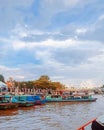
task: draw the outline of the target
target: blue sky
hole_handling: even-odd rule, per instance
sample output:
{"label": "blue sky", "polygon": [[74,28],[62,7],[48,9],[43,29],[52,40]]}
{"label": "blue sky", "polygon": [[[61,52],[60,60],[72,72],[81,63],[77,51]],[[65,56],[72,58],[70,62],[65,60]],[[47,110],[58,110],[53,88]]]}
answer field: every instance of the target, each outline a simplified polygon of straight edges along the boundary
{"label": "blue sky", "polygon": [[6,80],[10,77],[12,77],[16,80],[22,80],[20,81],[29,80],[34,80],[38,79],[42,75],[48,75],[52,81],[58,81],[68,86],[73,86],[77,87],[81,86],[86,87],[99,86],[104,84],[104,72],[103,74],[104,66],[104,0],[14,0],[0,0],[0,73],[3,74]]}

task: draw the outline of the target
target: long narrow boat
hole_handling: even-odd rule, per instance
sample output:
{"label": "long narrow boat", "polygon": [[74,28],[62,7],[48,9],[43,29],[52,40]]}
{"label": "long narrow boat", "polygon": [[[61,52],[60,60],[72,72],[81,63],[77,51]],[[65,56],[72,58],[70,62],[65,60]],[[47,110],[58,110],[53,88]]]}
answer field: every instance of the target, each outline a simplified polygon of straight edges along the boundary
{"label": "long narrow boat", "polygon": [[[34,102],[30,101],[28,101],[26,100],[27,96],[21,95],[14,96],[12,95],[6,95],[2,96],[3,98],[3,103],[9,103],[8,102],[12,104],[14,104],[12,105],[18,104],[19,107],[27,107],[35,105],[34,104]],[[8,105],[9,105],[10,104],[8,104]]]}
{"label": "long narrow boat", "polygon": [[34,106],[34,103],[32,102],[21,102],[23,101],[19,102],[19,107],[27,107]]}
{"label": "long narrow boat", "polygon": [[12,101],[15,102],[17,102],[19,105],[19,107],[27,107],[34,106],[34,102],[31,98],[31,100],[28,100],[28,97],[30,96],[26,95],[16,95],[18,96],[14,96]]}
{"label": "long narrow boat", "polygon": [[97,100],[97,98],[93,98],[92,96],[86,96],[80,97],[70,96],[66,98],[61,96],[62,95],[49,95],[47,96],[46,97],[46,101],[49,102],[93,102]]}
{"label": "long narrow boat", "polygon": [[0,110],[10,109],[17,108],[18,108],[18,103],[11,103],[7,102],[9,103],[0,103]]}
{"label": "long narrow boat", "polygon": [[[13,102],[18,102],[20,107],[21,107],[24,106],[22,107],[26,106],[29,107],[27,106],[41,105],[45,103],[46,101],[43,99],[41,99],[40,95],[16,95],[18,96],[14,96],[14,98]],[[16,99],[16,100],[15,101],[15,99]]]}
{"label": "long narrow boat", "polygon": [[101,116],[97,118],[95,118],[89,121],[78,128],[76,129],[79,130],[86,130],[86,128],[89,128],[89,130],[104,130],[104,115]]}

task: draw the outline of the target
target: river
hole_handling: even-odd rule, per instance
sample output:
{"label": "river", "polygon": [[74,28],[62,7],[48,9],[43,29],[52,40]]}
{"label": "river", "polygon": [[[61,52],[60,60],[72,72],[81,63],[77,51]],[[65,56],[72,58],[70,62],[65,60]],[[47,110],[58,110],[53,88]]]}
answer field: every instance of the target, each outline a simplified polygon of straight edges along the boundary
{"label": "river", "polygon": [[46,105],[41,106],[37,106],[26,108],[22,108],[10,110],[0,110],[0,130],[23,130],[21,129],[26,130],[76,130],[79,126],[88,121],[103,114],[104,114],[104,96],[100,95],[96,95],[94,96],[98,98],[96,102],[92,102],[74,103],[67,103],[69,102],[63,103],[46,103]]}

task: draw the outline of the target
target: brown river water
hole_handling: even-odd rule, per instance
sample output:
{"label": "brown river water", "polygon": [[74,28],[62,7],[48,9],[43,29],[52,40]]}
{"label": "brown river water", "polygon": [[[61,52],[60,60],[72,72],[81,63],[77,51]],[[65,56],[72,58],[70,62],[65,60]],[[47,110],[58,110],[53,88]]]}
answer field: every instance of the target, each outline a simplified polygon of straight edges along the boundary
{"label": "brown river water", "polygon": [[70,103],[66,102],[62,103],[46,103],[46,105],[40,106],[36,106],[32,107],[15,109],[11,110],[0,110],[0,130],[75,130],[84,123],[94,118],[102,115],[103,113],[104,115],[104,96],[100,95],[93,96],[98,98],[96,102],[92,102],[74,103]]}

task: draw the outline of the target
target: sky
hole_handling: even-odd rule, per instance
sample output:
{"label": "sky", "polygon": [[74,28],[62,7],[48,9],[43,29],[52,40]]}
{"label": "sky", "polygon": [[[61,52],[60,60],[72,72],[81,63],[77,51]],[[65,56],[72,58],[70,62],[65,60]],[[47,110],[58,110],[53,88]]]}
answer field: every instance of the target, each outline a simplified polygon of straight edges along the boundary
{"label": "sky", "polygon": [[104,0],[0,0],[0,72],[4,77],[7,81],[11,77],[15,80],[20,81],[24,81],[37,80],[40,76],[45,75],[49,76],[51,81],[57,81],[62,83],[69,87],[84,87],[101,86],[104,82]]}

